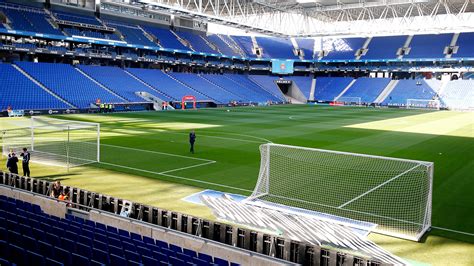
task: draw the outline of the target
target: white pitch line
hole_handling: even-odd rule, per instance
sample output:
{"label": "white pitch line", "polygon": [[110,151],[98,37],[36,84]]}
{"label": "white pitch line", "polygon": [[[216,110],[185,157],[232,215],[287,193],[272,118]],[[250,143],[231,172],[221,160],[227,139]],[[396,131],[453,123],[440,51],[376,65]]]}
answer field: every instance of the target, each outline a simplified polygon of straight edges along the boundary
{"label": "white pitch line", "polygon": [[420,164],[418,164],[413,167],[394,177],[378,185],[367,191],[339,206],[336,208],[342,208],[355,201],[374,191],[383,186],[402,176],[410,171],[411,171],[420,166]]}
{"label": "white pitch line", "polygon": [[212,162],[207,162],[195,165],[179,168],[166,171],[162,172],[158,173],[160,174],[162,174],[178,171],[188,169],[196,167],[198,167],[210,164],[216,163],[216,161],[210,161]]}
{"label": "white pitch line", "polygon": [[[99,164],[103,164],[121,168],[123,168],[140,172],[143,172],[152,174],[165,176],[183,180],[195,182],[205,184],[212,185],[214,186],[228,188],[236,190],[248,192],[252,192],[252,190],[243,189],[220,184],[195,179],[178,176],[166,174],[167,171],[163,172],[157,172],[131,167],[114,164],[111,163],[99,162]],[[179,169],[175,169],[173,170],[177,170]]]}
{"label": "white pitch line", "polygon": [[470,236],[474,236],[474,233],[470,233],[456,230],[440,227],[435,226],[431,226],[432,228],[440,230],[452,232],[456,233]]}
{"label": "white pitch line", "polygon": [[105,146],[117,148],[121,148],[131,150],[143,152],[158,154],[166,155],[176,157],[191,159],[209,162],[215,162],[217,161],[206,159],[193,157],[181,155],[174,154],[162,152],[148,150],[133,148],[129,147],[121,146],[106,144],[101,143],[101,146]]}

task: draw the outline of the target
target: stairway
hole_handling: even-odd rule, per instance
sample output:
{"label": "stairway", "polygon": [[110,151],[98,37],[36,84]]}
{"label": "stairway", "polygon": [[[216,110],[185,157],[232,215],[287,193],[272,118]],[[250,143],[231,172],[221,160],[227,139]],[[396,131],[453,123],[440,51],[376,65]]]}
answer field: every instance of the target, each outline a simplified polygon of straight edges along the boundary
{"label": "stairway", "polygon": [[46,87],[41,83],[35,79],[30,75],[18,66],[14,64],[12,64],[13,67],[25,76],[34,83],[40,87],[48,93],[59,100],[72,108],[78,109],[76,108],[79,108],[75,106],[64,99]]}
{"label": "stairway", "polygon": [[125,102],[129,102],[128,100],[121,96],[116,93],[110,89],[106,87],[91,77],[79,68],[75,67],[75,69],[87,78],[89,79],[97,85],[108,92],[119,98]]}
{"label": "stairway", "polygon": [[334,101],[336,101],[341,97],[342,97],[347,90],[356,82],[356,79],[355,79],[351,81],[347,87],[346,85],[346,87],[339,95],[334,98]]}
{"label": "stairway", "polygon": [[387,86],[374,101],[374,103],[379,104],[383,102],[390,94],[396,86],[398,84],[399,80],[392,80]]}

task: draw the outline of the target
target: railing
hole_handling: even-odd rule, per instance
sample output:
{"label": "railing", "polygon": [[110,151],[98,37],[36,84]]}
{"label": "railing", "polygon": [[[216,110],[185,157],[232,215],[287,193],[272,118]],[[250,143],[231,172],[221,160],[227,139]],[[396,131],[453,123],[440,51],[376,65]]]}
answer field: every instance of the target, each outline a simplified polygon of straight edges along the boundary
{"label": "railing", "polygon": [[[327,265],[331,266],[340,265],[388,265],[380,262],[373,261],[369,258],[362,258],[313,245],[296,241],[273,235],[237,226],[209,220],[151,206],[133,202],[119,198],[69,186],[70,200],[70,208],[87,212],[94,210],[103,213],[111,213],[119,216],[124,204],[130,205],[129,219],[137,220],[160,227],[163,227],[225,244],[303,265]],[[24,190],[47,196],[49,196],[54,182],[45,180],[21,176],[0,171],[0,183],[17,189]]]}

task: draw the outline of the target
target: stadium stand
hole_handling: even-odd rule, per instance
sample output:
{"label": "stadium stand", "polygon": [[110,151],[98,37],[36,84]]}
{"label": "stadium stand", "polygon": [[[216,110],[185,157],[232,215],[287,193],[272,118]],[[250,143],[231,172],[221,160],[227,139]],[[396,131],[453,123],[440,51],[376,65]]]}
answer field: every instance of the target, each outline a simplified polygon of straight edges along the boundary
{"label": "stadium stand", "polygon": [[366,38],[327,38],[323,40],[323,50],[329,53],[323,57],[323,60],[354,60],[356,56],[355,55],[357,51],[361,48],[366,40]]}
{"label": "stadium stand", "polygon": [[79,68],[100,83],[124,98],[131,102],[143,102],[142,98],[136,95],[137,92],[146,92],[155,96],[163,100],[169,101],[171,99],[164,95],[160,94],[156,91],[146,86],[140,82],[132,76],[128,74],[122,69],[117,67],[101,66],[96,66],[80,65]]}
{"label": "stadium stand", "polygon": [[447,107],[454,110],[474,110],[474,80],[454,80],[447,83],[446,87],[440,92],[440,96],[442,103]]}
{"label": "stadium stand", "polygon": [[273,102],[284,102],[285,100],[284,96],[278,88],[274,89],[268,89],[265,87],[260,85],[245,75],[235,74],[225,74],[224,76],[234,81],[235,83],[240,84],[248,88],[253,90],[256,96],[254,97],[258,97],[259,102],[275,101]]}
{"label": "stadium stand", "polygon": [[458,49],[457,53],[453,54],[452,58],[473,58],[474,56],[474,46],[471,44],[474,43],[474,32],[470,32],[468,33],[460,33],[457,42]]}
{"label": "stadium stand", "polygon": [[58,29],[54,28],[52,24],[47,19],[51,19],[44,11],[44,10],[26,6],[16,5],[0,5],[0,9],[8,18],[11,22],[11,27],[16,30],[20,30],[34,32],[59,35],[63,35]]}
{"label": "stadium stand", "polygon": [[449,46],[453,37],[452,33],[448,34],[438,34],[418,35],[414,35],[409,46],[411,49],[407,56],[406,54],[403,58],[445,58],[444,51],[445,47]]}
{"label": "stadium stand", "polygon": [[219,103],[226,104],[232,101],[238,101],[243,99],[234,94],[231,93],[222,88],[217,86],[205,79],[196,74],[190,73],[178,73],[169,73],[172,77],[181,82],[192,88],[196,91],[210,98],[215,100]]}
{"label": "stadium stand", "polygon": [[315,41],[314,39],[306,38],[296,38],[295,40],[298,45],[299,49],[303,50],[304,54],[304,59],[308,60],[312,60],[313,58]]}
{"label": "stadium stand", "polygon": [[263,53],[264,57],[269,58],[275,58],[286,59],[284,58],[293,59],[297,59],[293,51],[294,47],[289,39],[270,37],[256,37],[257,42],[259,46],[263,48]]}
{"label": "stadium stand", "polygon": [[253,51],[253,44],[250,36],[227,36],[230,38],[234,40],[236,44],[238,44],[247,56],[253,58],[257,57]]}
{"label": "stadium stand", "polygon": [[10,107],[14,109],[44,109],[57,108],[62,109],[69,108],[69,106],[47,92],[29,79],[16,69],[10,64],[4,64],[0,63],[0,89],[1,93],[0,102],[0,110],[5,110]]}
{"label": "stadium stand", "polygon": [[23,62],[15,62],[18,66],[30,75],[36,80],[56,94],[70,103],[80,108],[89,108],[91,104],[96,102],[97,99],[101,99],[102,102],[115,103],[125,102],[124,101],[111,93],[102,88],[82,74],[70,65],[64,64],[41,63]]}
{"label": "stadium stand", "polygon": [[190,50],[189,48],[182,44],[172,32],[168,29],[158,28],[159,27],[143,26],[146,31],[157,39],[159,44],[164,47],[172,49],[186,50]]}
{"label": "stadium stand", "polygon": [[220,52],[223,54],[230,56],[239,56],[241,55],[237,53],[226,43],[216,34],[211,34],[206,37],[210,40],[208,41],[212,42],[215,46],[216,45]]}
{"label": "stadium stand", "polygon": [[61,11],[53,11],[53,14],[57,19],[67,21],[74,22],[82,24],[86,24],[98,26],[103,26],[101,22],[94,16],[83,15],[75,14],[70,13]]}
{"label": "stadium stand", "polygon": [[125,69],[138,78],[170,98],[177,100],[181,100],[182,97],[188,95],[192,95],[196,97],[198,101],[209,101],[210,98],[199,93],[191,89],[187,86],[170,77],[170,76],[159,70],[144,69],[132,68]]}
{"label": "stadium stand", "polygon": [[356,79],[352,86],[340,97],[360,97],[362,103],[373,103],[377,97],[385,88],[389,84],[391,80],[390,78],[369,78],[364,77]]}
{"label": "stadium stand", "polygon": [[284,78],[284,79],[291,80],[296,83],[297,86],[307,99],[311,98],[310,97],[311,87],[312,79],[311,77],[299,76],[289,76]]}
{"label": "stadium stand", "polygon": [[317,77],[316,80],[316,85],[314,95],[314,100],[323,101],[333,101],[351,82],[355,79],[347,77]]}
{"label": "stadium stand", "polygon": [[249,75],[248,78],[257,85],[273,95],[278,99],[281,100],[279,101],[284,100],[284,96],[283,96],[281,91],[276,84],[275,81],[279,79],[280,78],[276,76],[266,75]]}
{"label": "stadium stand", "polygon": [[360,59],[393,59],[397,58],[397,51],[404,46],[408,36],[385,36],[383,37],[373,37],[369,44],[367,53]]}
{"label": "stadium stand", "polygon": [[194,33],[183,31],[179,31],[181,32],[176,32],[181,38],[186,40],[191,44],[192,48],[196,51],[214,54],[218,52],[211,47],[206,42],[200,35]]}
{"label": "stadium stand", "polygon": [[396,106],[405,106],[408,99],[432,100],[437,94],[441,86],[441,82],[436,80],[431,80],[411,79],[409,80],[399,80],[397,84],[391,92],[387,97],[382,103],[383,105]]}
{"label": "stadium stand", "polygon": [[124,38],[124,39],[127,43],[136,44],[147,46],[157,46],[155,43],[150,40],[145,36],[143,31],[137,26],[124,24],[125,23],[110,21],[105,21],[108,26],[116,28],[121,34]]}
{"label": "stadium stand", "polygon": [[44,213],[40,206],[31,203],[0,195],[0,264],[7,265],[14,263],[19,266],[26,265],[152,265],[164,264],[169,265],[230,265],[234,266],[239,265],[217,257],[214,257],[159,240],[117,228],[104,224],[66,214],[66,219]]}

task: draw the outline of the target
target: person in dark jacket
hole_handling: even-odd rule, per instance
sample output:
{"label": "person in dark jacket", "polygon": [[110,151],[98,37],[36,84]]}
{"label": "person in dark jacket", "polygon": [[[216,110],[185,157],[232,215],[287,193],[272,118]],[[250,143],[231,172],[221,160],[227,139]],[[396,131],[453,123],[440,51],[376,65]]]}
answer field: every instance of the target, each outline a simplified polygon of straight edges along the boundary
{"label": "person in dark jacket", "polygon": [[22,157],[22,161],[23,175],[29,177],[30,177],[30,172],[29,163],[31,156],[32,155],[28,152],[27,148],[23,148],[23,152],[19,155]]}
{"label": "person in dark jacket", "polygon": [[194,131],[195,130],[192,130],[189,135],[190,148],[190,152],[194,154],[194,144],[196,139],[196,135]]}
{"label": "person in dark jacket", "polygon": [[18,166],[17,164],[19,160],[18,159],[15,153],[11,153],[8,158],[7,161],[7,165],[6,165],[10,172],[10,173],[17,174],[18,174]]}

